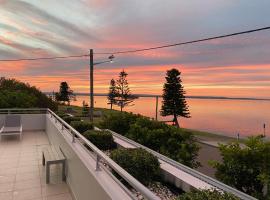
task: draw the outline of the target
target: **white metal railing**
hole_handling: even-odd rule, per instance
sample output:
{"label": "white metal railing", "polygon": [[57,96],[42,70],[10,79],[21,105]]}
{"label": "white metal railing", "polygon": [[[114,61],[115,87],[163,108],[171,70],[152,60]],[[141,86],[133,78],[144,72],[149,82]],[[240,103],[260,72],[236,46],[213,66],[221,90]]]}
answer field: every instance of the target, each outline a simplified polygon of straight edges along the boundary
{"label": "white metal railing", "polygon": [[146,150],[157,157],[159,159],[175,167],[180,170],[185,172],[195,177],[204,182],[213,186],[213,187],[226,192],[234,194],[236,196],[241,199],[246,200],[255,200],[257,199],[253,197],[240,191],[221,182],[213,178],[201,173],[174,160],[167,157],[140,144],[121,135],[115,132],[108,129],[105,130],[112,132],[110,133],[112,133],[114,137],[118,138],[130,144],[139,148],[142,148]]}

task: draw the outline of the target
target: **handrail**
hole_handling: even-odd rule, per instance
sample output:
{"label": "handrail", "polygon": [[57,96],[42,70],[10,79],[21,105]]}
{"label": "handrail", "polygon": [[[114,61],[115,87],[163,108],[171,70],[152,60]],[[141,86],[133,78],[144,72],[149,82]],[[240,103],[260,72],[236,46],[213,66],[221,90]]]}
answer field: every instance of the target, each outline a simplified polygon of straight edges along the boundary
{"label": "handrail", "polygon": [[40,114],[41,113],[43,114],[47,112],[47,109],[45,108],[6,108],[4,109],[0,109],[0,114],[31,114],[33,111],[33,114],[37,114],[37,113],[35,112],[39,112],[38,114]]}
{"label": "handrail", "polygon": [[223,191],[228,192],[233,194],[241,199],[248,200],[255,200],[257,199],[253,197],[240,191],[221,182],[213,178],[199,172],[180,163],[161,154],[132,140],[129,139],[115,132],[108,129],[104,129],[107,131],[111,132],[114,136],[123,140],[134,146],[145,149],[146,150],[154,155],[161,160],[172,165],[177,168],[201,180]]}
{"label": "handrail", "polygon": [[146,198],[150,200],[160,200],[160,198],[158,197],[147,188],[145,186],[132,176],[126,171],[112,160],[112,159],[107,156],[100,150],[82,135],[67,123],[61,118],[54,113],[54,112],[47,108],[47,112],[52,115],[56,119],[65,126],[66,126],[73,136],[73,140],[75,143],[75,136],[77,136],[97,155],[96,162],[97,160],[97,165],[96,169],[99,170],[99,160],[102,159],[115,171],[132,186]]}

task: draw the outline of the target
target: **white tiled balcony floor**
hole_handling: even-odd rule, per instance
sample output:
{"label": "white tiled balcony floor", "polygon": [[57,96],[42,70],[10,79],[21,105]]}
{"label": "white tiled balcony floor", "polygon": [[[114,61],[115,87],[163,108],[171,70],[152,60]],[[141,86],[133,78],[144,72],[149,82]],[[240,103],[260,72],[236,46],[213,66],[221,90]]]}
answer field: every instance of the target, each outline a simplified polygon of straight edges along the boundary
{"label": "white tiled balcony floor", "polygon": [[24,132],[21,142],[17,136],[10,136],[2,137],[2,141],[0,143],[0,200],[72,200],[69,188],[66,183],[61,181],[61,167],[56,165],[51,167],[51,183],[46,185],[45,176],[45,167],[42,166],[42,156],[41,151],[43,147],[49,144],[47,136],[44,132]]}

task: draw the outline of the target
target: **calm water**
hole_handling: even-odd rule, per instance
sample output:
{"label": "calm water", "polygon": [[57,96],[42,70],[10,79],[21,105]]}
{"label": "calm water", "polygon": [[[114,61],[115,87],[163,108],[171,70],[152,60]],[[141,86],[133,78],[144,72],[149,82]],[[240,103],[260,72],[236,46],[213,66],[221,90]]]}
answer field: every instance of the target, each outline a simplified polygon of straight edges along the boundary
{"label": "calm water", "polygon": [[[191,118],[187,119],[183,118],[179,118],[180,126],[187,128],[194,129],[233,136],[237,136],[235,135],[240,132],[240,136],[246,136],[263,133],[263,123],[266,123],[266,135],[270,136],[270,101],[239,100],[227,100],[205,99],[187,99],[190,108]],[[135,101],[133,106],[124,108],[124,110],[129,111],[151,117],[155,117],[155,98],[149,97],[141,97]],[[97,96],[95,99],[95,107],[111,108],[107,105],[107,101],[106,97]],[[89,103],[89,97],[85,96],[77,96],[77,101],[72,103],[81,107],[83,99],[84,100]],[[158,120],[171,120],[173,117],[163,117],[159,115]],[[161,98],[159,98],[159,110],[161,106]],[[113,109],[119,109],[116,105]]]}

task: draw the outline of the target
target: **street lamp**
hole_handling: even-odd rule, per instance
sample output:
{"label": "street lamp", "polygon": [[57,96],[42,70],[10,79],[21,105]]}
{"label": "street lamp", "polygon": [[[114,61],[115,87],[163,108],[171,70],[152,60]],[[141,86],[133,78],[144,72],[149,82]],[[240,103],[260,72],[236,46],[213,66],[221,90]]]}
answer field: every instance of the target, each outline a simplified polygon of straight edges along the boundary
{"label": "street lamp", "polygon": [[114,58],[114,55],[110,55],[108,58],[108,60],[95,63],[94,62],[93,56],[94,52],[93,54],[93,49],[90,49],[90,109],[89,111],[90,121],[93,122],[93,118],[94,104],[94,94],[93,81],[94,83],[93,77],[94,65],[95,65],[106,63],[110,63],[108,62],[112,63]]}

